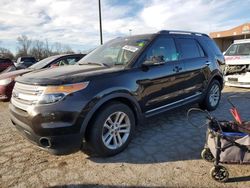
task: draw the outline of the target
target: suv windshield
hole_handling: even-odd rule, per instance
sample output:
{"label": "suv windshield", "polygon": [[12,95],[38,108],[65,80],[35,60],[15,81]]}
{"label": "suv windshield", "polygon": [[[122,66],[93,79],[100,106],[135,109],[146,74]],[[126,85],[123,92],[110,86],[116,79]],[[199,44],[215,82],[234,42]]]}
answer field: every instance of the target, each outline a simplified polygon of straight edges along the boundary
{"label": "suv windshield", "polygon": [[238,43],[240,44],[235,44],[231,45],[227,51],[226,51],[225,55],[227,56],[242,55],[250,55],[250,43]]}
{"label": "suv windshield", "polygon": [[110,66],[121,65],[125,65],[133,59],[150,40],[152,36],[153,35],[145,35],[143,36],[136,36],[125,38],[118,38],[110,41],[99,47],[87,55],[78,62],[78,64],[97,64]]}

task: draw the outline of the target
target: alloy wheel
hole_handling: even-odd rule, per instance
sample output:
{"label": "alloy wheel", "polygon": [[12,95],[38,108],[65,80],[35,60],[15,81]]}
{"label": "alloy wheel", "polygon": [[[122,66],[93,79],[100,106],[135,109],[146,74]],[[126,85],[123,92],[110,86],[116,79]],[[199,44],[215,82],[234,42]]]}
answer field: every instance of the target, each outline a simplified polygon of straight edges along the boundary
{"label": "alloy wheel", "polygon": [[104,145],[108,148],[113,150],[121,147],[127,140],[130,134],[131,126],[131,124],[128,116],[126,113],[122,112],[119,111],[112,114],[106,119],[104,125],[103,124],[102,136],[102,140]]}

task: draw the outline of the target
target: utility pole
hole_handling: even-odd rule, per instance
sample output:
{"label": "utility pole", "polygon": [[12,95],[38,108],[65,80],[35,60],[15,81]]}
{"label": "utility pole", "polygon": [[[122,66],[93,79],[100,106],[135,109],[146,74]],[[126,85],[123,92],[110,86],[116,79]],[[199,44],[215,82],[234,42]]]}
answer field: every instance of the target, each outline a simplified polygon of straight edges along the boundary
{"label": "utility pole", "polygon": [[102,29],[102,23],[101,10],[101,0],[98,0],[99,4],[99,17],[100,31],[100,43],[102,46],[103,42]]}
{"label": "utility pole", "polygon": [[132,34],[132,29],[129,29],[129,36],[133,35]]}

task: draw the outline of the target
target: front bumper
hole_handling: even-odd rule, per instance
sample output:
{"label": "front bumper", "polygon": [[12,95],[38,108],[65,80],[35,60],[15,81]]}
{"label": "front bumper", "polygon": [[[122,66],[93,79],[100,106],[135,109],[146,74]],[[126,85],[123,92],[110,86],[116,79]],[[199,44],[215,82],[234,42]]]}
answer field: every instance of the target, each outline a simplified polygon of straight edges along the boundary
{"label": "front bumper", "polygon": [[14,85],[14,82],[11,82],[10,84],[3,86],[1,84],[0,89],[0,100],[6,100],[10,99]]}
{"label": "front bumper", "polygon": [[245,74],[230,75],[226,76],[225,77],[225,84],[226,86],[239,87],[246,88],[250,88],[250,72],[249,72]]}
{"label": "front bumper", "polygon": [[35,107],[31,112],[27,112],[16,107],[10,103],[9,107],[11,120],[13,124],[19,131],[22,135],[33,143],[42,148],[48,151],[53,154],[66,154],[74,152],[79,150],[82,144],[83,136],[80,131],[82,120],[78,118],[80,113],[75,112],[69,104],[67,111],[62,110],[61,106],[53,105],[49,106]]}

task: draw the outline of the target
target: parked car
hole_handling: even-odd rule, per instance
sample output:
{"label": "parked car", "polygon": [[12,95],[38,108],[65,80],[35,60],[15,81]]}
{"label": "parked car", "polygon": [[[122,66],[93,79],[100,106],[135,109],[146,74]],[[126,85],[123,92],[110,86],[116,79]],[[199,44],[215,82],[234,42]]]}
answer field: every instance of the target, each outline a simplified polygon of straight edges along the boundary
{"label": "parked car", "polygon": [[11,120],[18,130],[26,137],[39,146],[55,154],[60,154],[72,152],[78,150],[84,140],[99,156],[109,156],[117,154],[126,148],[134,134],[135,126],[140,123],[143,119],[189,103],[199,103],[201,107],[210,110],[216,109],[219,103],[223,86],[223,75],[219,65],[224,62],[224,57],[213,41],[205,34],[181,31],[160,31],[159,33],[116,38],[99,47],[83,58],[74,66],[60,67],[48,70],[41,70],[26,74],[17,78],[12,97],[10,107]]}
{"label": "parked car", "polygon": [[27,57],[19,57],[16,62],[15,65],[17,68],[18,69],[22,69],[27,68],[31,66],[37,62],[37,61],[34,57],[30,56],[25,56]]}
{"label": "parked car", "polygon": [[66,65],[73,65],[83,57],[84,57],[84,54],[75,54],[67,55],[63,54],[65,55],[58,55],[49,57],[42,60],[29,67],[29,68],[18,70],[7,72],[0,74],[0,100],[6,100],[10,99],[15,82],[15,78],[18,76],[25,74],[29,72],[36,71],[42,69],[59,66]]}
{"label": "parked car", "polygon": [[225,73],[225,84],[229,86],[241,87],[250,88],[250,39],[246,39],[242,40],[235,40],[234,43],[228,49],[225,53],[226,64]]}
{"label": "parked car", "polygon": [[13,62],[11,62],[13,61],[7,58],[0,58],[0,73],[9,67],[14,66]]}

